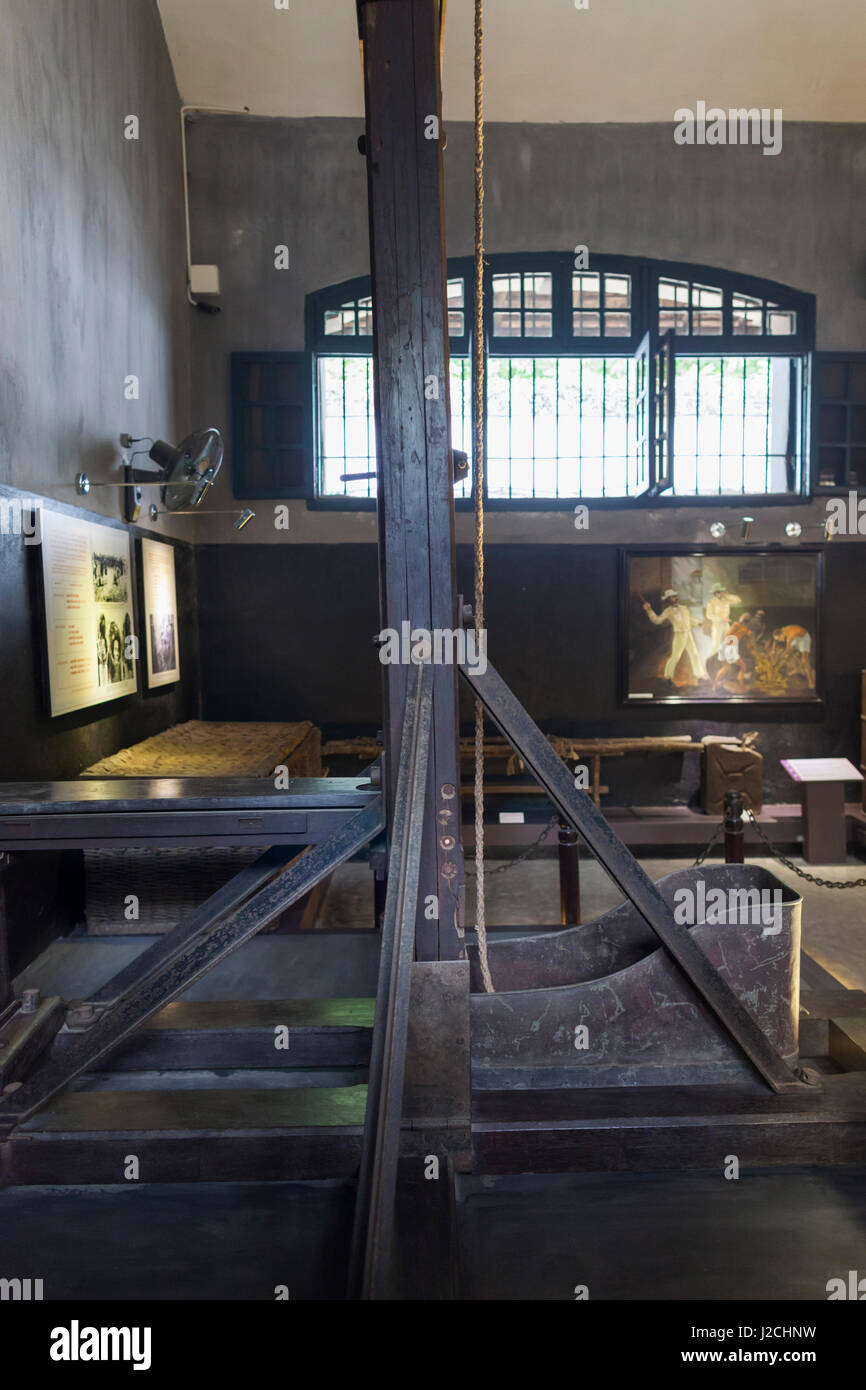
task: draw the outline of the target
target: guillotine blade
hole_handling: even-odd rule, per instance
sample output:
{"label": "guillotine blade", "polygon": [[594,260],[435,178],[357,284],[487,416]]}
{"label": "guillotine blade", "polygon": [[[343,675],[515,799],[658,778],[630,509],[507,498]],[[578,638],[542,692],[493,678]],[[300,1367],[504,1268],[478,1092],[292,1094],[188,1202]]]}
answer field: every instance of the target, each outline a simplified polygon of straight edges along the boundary
{"label": "guillotine blade", "polygon": [[489,662],[482,673],[478,667],[461,666],[461,674],[494,722],[547,793],[562,817],[578,831],[591,851],[636,910],[707,1007],[775,1093],[804,1087],[804,1083],[787,1063],[690,932],[675,921],[668,902],[616,834],[586,792],[575,787],[571,772]]}

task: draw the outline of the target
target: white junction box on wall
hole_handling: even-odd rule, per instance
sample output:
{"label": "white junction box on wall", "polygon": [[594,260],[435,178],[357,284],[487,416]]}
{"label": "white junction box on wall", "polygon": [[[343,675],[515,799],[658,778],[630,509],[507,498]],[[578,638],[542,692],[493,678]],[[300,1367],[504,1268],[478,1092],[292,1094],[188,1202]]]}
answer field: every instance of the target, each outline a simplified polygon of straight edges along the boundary
{"label": "white junction box on wall", "polygon": [[220,295],[220,276],[219,265],[190,265],[189,274],[190,291],[194,295]]}

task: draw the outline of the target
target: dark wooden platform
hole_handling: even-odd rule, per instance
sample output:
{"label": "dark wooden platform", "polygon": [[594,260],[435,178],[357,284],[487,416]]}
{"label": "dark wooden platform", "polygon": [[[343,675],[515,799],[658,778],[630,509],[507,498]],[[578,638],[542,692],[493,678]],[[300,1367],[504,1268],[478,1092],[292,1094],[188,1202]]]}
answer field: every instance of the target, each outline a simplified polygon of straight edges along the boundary
{"label": "dark wooden platform", "polygon": [[170,847],[208,847],[219,845],[313,844],[329,837],[353,810],[363,809],[380,795],[364,778],[293,778],[288,790],[278,790],[260,779],[118,779],[47,782],[0,783],[0,851],[78,848]]}
{"label": "dark wooden platform", "polygon": [[140,1182],[220,1182],[249,1179],[261,1181],[347,1177],[356,1174],[360,1159],[366,1101],[366,1085],[346,1086],[237,1091],[227,1089],[144,1091],[68,1091],[55,1099],[0,1147],[0,1185],[113,1184],[122,1182],[128,1156],[138,1158]]}
{"label": "dark wooden platform", "polygon": [[723,1168],[727,1155],[735,1154],[743,1167],[792,1163],[831,1166],[866,1163],[866,1074],[853,1073],[822,1077],[820,1093],[779,1097],[768,1091],[731,1086],[667,1088],[634,1087],[592,1091],[515,1091],[483,1093],[475,1096],[472,1132],[474,1173],[487,1173],[685,1170],[699,1168]]}
{"label": "dark wooden platform", "polygon": [[[13,1186],[45,1183],[98,1184],[120,1182],[128,1154],[139,1158],[141,1182],[231,1181],[354,1177],[360,1160],[373,1008],[371,999],[173,1003],[162,1010],[114,1055],[98,1089],[71,1089],[56,1098],[0,1145],[0,1184]],[[473,1094],[472,1157],[458,1146],[453,1153],[459,1169],[477,1174],[681,1171],[722,1168],[730,1153],[745,1167],[783,1166],[794,1162],[826,1168],[866,1164],[866,992],[846,990],[805,956],[801,1043],[821,1072],[816,1086],[777,1096],[762,1083],[702,1086],[486,1091]],[[123,1090],[122,1077],[133,1073],[197,1068],[249,1072],[249,1084],[222,1088],[217,1076],[208,1089]],[[448,1147],[448,1135],[403,1122],[402,1153],[433,1153]],[[308,1070],[298,1086],[256,1088],[255,1070],[278,1066]],[[310,1069],[345,1068],[350,1085],[310,1085]],[[289,1031],[289,1049],[275,1054],[273,1029],[283,1024]],[[117,1089],[108,1089],[112,1073],[119,1075]]]}
{"label": "dark wooden platform", "polygon": [[[188,1001],[171,1003],[144,1024],[110,1059],[111,1072],[214,1069],[269,1069],[282,1065],[298,1067],[361,1067],[369,1062],[375,1000],[369,998],[222,1002]],[[276,1028],[285,1028],[286,1047],[276,1052],[274,1041]],[[59,1035],[58,1045],[62,1046],[66,1035]]]}

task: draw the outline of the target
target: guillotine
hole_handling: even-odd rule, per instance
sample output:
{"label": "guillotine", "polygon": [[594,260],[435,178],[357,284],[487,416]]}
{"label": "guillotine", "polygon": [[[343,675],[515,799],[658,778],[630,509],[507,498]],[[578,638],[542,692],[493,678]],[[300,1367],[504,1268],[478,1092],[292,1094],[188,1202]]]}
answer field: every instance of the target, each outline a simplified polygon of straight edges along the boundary
{"label": "guillotine", "polygon": [[[866,1073],[855,1066],[822,1078],[800,1064],[798,907],[792,894],[778,932],[746,932],[739,921],[683,927],[673,917],[671,883],[652,883],[491,665],[458,674],[626,898],[614,914],[552,937],[497,942],[491,949],[492,994],[478,987],[476,951],[464,935],[456,670],[423,657],[414,663],[383,665],[384,750],[381,760],[359,779],[297,779],[286,792],[240,782],[14,784],[0,788],[0,851],[22,853],[48,847],[256,844],[265,852],[185,920],[85,1000],[0,998],[0,1183],[114,1181],[132,1131],[147,1180],[358,1176],[349,1296],[454,1297],[451,1258],[455,1173],[708,1166],[733,1149],[748,1163],[866,1161]],[[377,422],[381,628],[454,631],[467,619],[455,584],[454,469],[449,434],[440,68],[442,0],[356,0],[364,66]],[[386,854],[387,880],[375,1011],[308,1015],[287,1005],[228,1005],[217,1022],[177,999],[194,982],[340,865],[372,845]],[[271,1091],[152,1093],[76,1091],[70,1084],[108,1059],[110,1067],[265,1066],[275,1026],[286,1027],[297,1056],[369,1064],[369,1084],[306,1097]],[[823,1023],[846,1006],[821,994],[810,1017],[810,1055],[821,1055]],[[747,883],[749,870],[691,870],[692,880],[724,871]],[[594,1039],[582,1053],[573,1039],[581,1027]]]}

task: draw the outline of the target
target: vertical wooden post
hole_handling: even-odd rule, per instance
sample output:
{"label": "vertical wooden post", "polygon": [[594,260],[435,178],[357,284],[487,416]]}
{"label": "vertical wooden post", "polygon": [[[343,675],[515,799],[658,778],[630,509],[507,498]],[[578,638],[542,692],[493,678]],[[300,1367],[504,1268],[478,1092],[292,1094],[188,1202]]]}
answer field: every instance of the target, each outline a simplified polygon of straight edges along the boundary
{"label": "vertical wooden post", "polygon": [[744,825],[742,817],[743,807],[743,797],[741,791],[729,790],[724,793],[724,831],[725,863],[730,864],[744,864]]}
{"label": "vertical wooden post", "polygon": [[[449,374],[444,243],[440,71],[440,0],[357,0],[364,65],[377,437],[381,628],[397,632],[457,633],[453,488],[450,454]],[[460,936],[464,875],[461,842],[456,664],[434,666],[432,739],[416,939],[419,960],[454,959],[464,955]],[[402,662],[383,666],[385,795],[389,809],[393,809],[408,669]]]}
{"label": "vertical wooden post", "polygon": [[558,845],[561,920],[563,926],[579,925],[581,916],[580,891],[579,838],[577,831],[563,818],[559,822]]}
{"label": "vertical wooden post", "polygon": [[0,853],[0,1011],[12,1000],[12,979],[9,961],[8,944],[8,925],[6,913],[5,884],[5,874],[10,862],[9,854]]}

